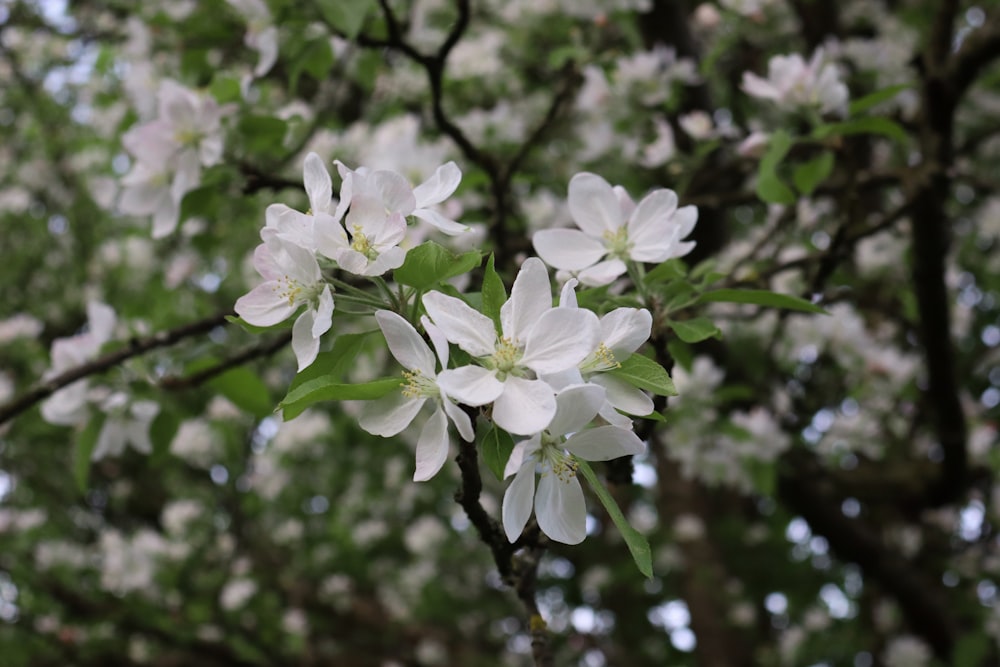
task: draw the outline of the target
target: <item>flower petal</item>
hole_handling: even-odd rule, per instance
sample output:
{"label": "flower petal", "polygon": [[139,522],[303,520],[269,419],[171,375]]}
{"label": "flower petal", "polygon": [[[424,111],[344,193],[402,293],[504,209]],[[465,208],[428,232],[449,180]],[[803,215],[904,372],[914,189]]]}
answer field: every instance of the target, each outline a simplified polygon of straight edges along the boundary
{"label": "flower petal", "polygon": [[532,458],[522,466],[505,492],[502,503],[502,521],[507,538],[512,544],[520,536],[531,514],[535,491],[535,463]]}
{"label": "flower petal", "polygon": [[332,315],[335,307],[331,289],[329,285],[325,285],[319,296],[313,325],[311,333],[317,339],[331,329],[332,323]]}
{"label": "flower petal", "polygon": [[522,344],[526,341],[528,332],[535,324],[543,313],[552,309],[551,285],[545,265],[540,259],[532,257],[525,260],[522,264],[512,287],[510,297],[503,305],[500,312],[501,326],[505,336]]}
{"label": "flower petal", "polygon": [[332,183],[331,178],[321,158],[315,152],[310,152],[305,159],[303,169],[304,185],[310,204],[311,209],[313,213],[322,212],[327,212],[332,199]]}
{"label": "flower petal", "polygon": [[475,434],[468,414],[457,405],[446,397],[442,397],[441,403],[446,414],[455,425],[461,437],[468,442],[473,442],[475,439]]}
{"label": "flower petal", "polygon": [[535,233],[532,238],[532,244],[537,254],[547,264],[558,269],[574,271],[583,269],[592,265],[599,261],[608,251],[603,242],[576,229],[545,229]]}
{"label": "flower petal", "polygon": [[637,455],[645,452],[645,445],[633,431],[611,426],[603,426],[579,432],[570,437],[563,445],[566,450],[588,461],[604,461],[628,455]]}
{"label": "flower petal", "polygon": [[411,215],[433,226],[443,233],[453,236],[470,231],[470,227],[464,224],[452,220],[433,210],[424,208],[418,208],[413,211]]}
{"label": "flower petal", "polygon": [[615,356],[617,360],[621,361],[635,351],[650,337],[652,318],[649,310],[623,307],[609,312],[600,319],[600,340]]}
{"label": "flower petal", "polygon": [[561,476],[550,473],[542,476],[539,482],[537,495],[535,501],[535,512],[539,527],[551,540],[567,544],[578,544],[586,538],[586,504],[581,486],[575,475],[571,476],[564,480]]}
{"label": "flower petal", "polygon": [[320,339],[312,334],[315,322],[315,311],[306,310],[295,321],[292,332],[292,348],[298,363],[298,371],[300,372],[313,363],[317,357],[320,345]]}
{"label": "flower petal", "polygon": [[548,426],[556,412],[556,402],[553,389],[542,380],[530,380],[509,375],[504,382],[502,394],[495,399],[493,409],[493,420],[500,427],[515,435],[530,435],[540,432]]}
{"label": "flower petal", "polygon": [[496,332],[494,323],[490,318],[475,310],[459,299],[432,290],[423,296],[422,302],[430,318],[441,330],[447,339],[475,357],[487,357],[495,351],[496,341]]}
{"label": "flower petal", "polygon": [[625,263],[618,259],[613,259],[600,262],[591,267],[580,271],[577,275],[580,282],[585,285],[592,287],[599,287],[609,284],[627,271]]}
{"label": "flower petal", "polygon": [[408,398],[399,391],[394,391],[384,397],[364,403],[359,421],[360,427],[369,433],[383,437],[393,437],[408,427],[423,405],[426,399],[416,399]]}
{"label": "flower petal", "polygon": [[257,286],[248,293],[237,300],[235,306],[236,313],[247,322],[255,326],[267,327],[272,326],[288,318],[296,310],[297,305],[290,303],[288,299],[280,296],[277,283],[270,281]]}
{"label": "flower petal", "polygon": [[453,398],[463,404],[473,407],[485,405],[494,401],[504,392],[504,383],[497,380],[493,372],[481,367],[471,365],[442,371],[437,378],[438,386],[444,396]]}
{"label": "flower petal", "polygon": [[568,206],[573,219],[581,230],[588,235],[600,239],[606,231],[613,232],[622,227],[625,221],[616,195],[610,184],[598,175],[584,172],[575,175],[570,181],[568,191]]}
{"label": "flower petal", "polygon": [[582,384],[569,387],[560,392],[556,397],[557,408],[556,413],[546,430],[552,435],[559,436],[581,430],[594,419],[606,399],[604,387],[593,384]]}
{"label": "flower petal", "polygon": [[421,432],[416,449],[416,469],[413,477],[413,481],[426,481],[432,478],[442,467],[447,459],[449,448],[449,440],[447,428],[447,419],[444,411],[439,407],[426,422]]}
{"label": "flower petal", "polygon": [[375,312],[375,318],[385,338],[391,353],[405,368],[411,371],[418,371],[426,377],[432,378],[436,375],[435,360],[433,354],[423,339],[410,323],[396,313],[384,310]]}
{"label": "flower petal", "polygon": [[595,384],[599,384],[605,388],[608,402],[617,409],[629,414],[641,416],[647,415],[655,409],[652,400],[641,390],[629,383],[606,373],[598,373],[591,376],[590,381]]}
{"label": "flower petal", "polygon": [[462,173],[454,161],[450,161],[439,167],[432,176],[413,190],[413,194],[416,200],[416,208],[420,209],[437,204],[443,201],[454,193],[461,181]]}
{"label": "flower petal", "polygon": [[583,309],[557,308],[544,313],[539,317],[530,331],[520,363],[538,373],[558,373],[577,366],[584,359],[598,346],[599,320],[593,312]]}

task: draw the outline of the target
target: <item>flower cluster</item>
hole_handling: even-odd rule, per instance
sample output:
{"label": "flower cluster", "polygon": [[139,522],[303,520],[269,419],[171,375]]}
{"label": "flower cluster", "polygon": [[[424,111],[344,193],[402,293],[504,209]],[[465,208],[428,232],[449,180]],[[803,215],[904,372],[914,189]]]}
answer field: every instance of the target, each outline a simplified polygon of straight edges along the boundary
{"label": "flower cluster", "polygon": [[154,120],[135,126],[122,137],[123,145],[135,160],[129,173],[123,177],[119,209],[124,213],[142,216],[153,215],[153,238],[161,238],[173,232],[179,221],[181,202],[185,194],[196,188],[201,180],[201,168],[219,164],[223,155],[222,118],[232,110],[229,106],[219,105],[212,96],[190,90],[171,80],[164,80],[158,92],[158,116]]}
{"label": "flower cluster", "polygon": [[798,54],[773,56],[768,62],[768,77],[765,79],[750,72],[743,73],[742,87],[745,93],[754,97],[773,100],[778,106],[791,110],[805,108],[816,108],[820,113],[842,115],[846,114],[849,93],[835,65],[826,61],[824,52],[822,48],[816,50],[808,63]]}
{"label": "flower cluster", "polygon": [[236,302],[235,311],[250,325],[269,327],[283,321],[305,306],[293,325],[292,344],[300,371],[310,365],[319,353],[320,339],[332,326],[335,282],[324,277],[320,262],[358,276],[375,277],[402,266],[406,252],[403,244],[408,232],[407,217],[425,222],[448,234],[462,233],[468,228],[444,217],[433,208],[455,192],[461,180],[461,172],[452,161],[440,167],[429,180],[415,188],[400,174],[387,170],[351,169],[337,161],[343,181],[339,200],[333,197],[332,179],[321,158],[311,152],[304,162],[304,184],[310,206],[305,214],[282,204],[272,204],[266,210],[266,225],[261,232],[262,243],[254,252],[254,265],[265,281]]}

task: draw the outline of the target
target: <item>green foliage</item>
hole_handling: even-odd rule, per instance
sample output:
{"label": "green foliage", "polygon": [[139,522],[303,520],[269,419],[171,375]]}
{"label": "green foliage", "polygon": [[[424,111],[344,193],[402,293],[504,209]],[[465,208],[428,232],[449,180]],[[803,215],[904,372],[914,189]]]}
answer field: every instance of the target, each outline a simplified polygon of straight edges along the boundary
{"label": "green foliage", "polygon": [[353,384],[343,384],[326,377],[320,377],[303,383],[289,392],[277,407],[282,410],[285,421],[295,418],[312,405],[324,401],[357,400],[367,400],[378,399],[401,387],[402,383],[399,378],[382,378],[365,383]]}
{"label": "green foliage", "polygon": [[667,324],[681,340],[687,343],[696,343],[714,337],[721,337],[721,332],[716,325],[707,318],[703,317],[698,317],[685,320],[670,320]]}
{"label": "green foliage", "polygon": [[768,307],[825,315],[829,314],[826,310],[800,297],[764,290],[742,289],[727,289],[715,290],[703,293],[697,299],[698,303],[722,302],[752,304]]}
{"label": "green foliage", "polygon": [[99,435],[105,422],[105,416],[101,414],[90,419],[85,427],[76,438],[75,445],[73,449],[73,477],[77,488],[81,494],[86,492],[88,484],[88,479],[91,463],[91,456],[96,447]]}
{"label": "green foliage", "polygon": [[428,241],[408,251],[404,263],[394,271],[393,276],[397,282],[423,291],[451,278],[467,273],[481,263],[482,254],[475,250],[458,255],[432,241]]}
{"label": "green foliage", "polygon": [[640,354],[633,354],[619,363],[620,367],[608,371],[611,375],[627,382],[638,388],[663,396],[676,396],[677,392],[671,379],[665,369],[656,362]]}
{"label": "green foliage", "polygon": [[507,293],[503,281],[495,270],[495,257],[491,254],[487,261],[483,277],[482,298],[482,311],[494,321],[497,332],[501,332],[500,312],[502,305],[507,301]]}
{"label": "green foliage", "polygon": [[376,4],[375,0],[318,0],[317,5],[324,19],[336,30],[348,39],[352,39],[359,34],[369,13],[373,10]]}
{"label": "green foliage", "polygon": [[477,433],[477,438],[481,443],[480,448],[483,461],[496,478],[501,481],[504,479],[504,471],[509,458],[514,448],[515,444],[510,434],[494,425],[490,425],[480,437]]}
{"label": "green foliage", "polygon": [[792,190],[783,182],[778,173],[779,167],[793,144],[793,139],[788,133],[782,130],[778,130],[769,137],[766,152],[761,160],[758,171],[756,191],[759,198],[763,201],[769,203],[792,204],[796,199]]}
{"label": "green foliage", "polygon": [[807,196],[812,195],[816,188],[825,181],[832,172],[835,162],[834,154],[830,151],[823,151],[816,157],[806,162],[798,164],[793,168],[793,181],[798,191]]}

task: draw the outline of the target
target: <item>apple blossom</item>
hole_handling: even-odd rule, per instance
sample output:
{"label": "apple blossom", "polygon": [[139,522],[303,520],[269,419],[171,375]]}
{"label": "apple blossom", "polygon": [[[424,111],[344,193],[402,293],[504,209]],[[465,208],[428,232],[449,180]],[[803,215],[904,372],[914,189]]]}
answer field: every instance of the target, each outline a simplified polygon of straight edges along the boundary
{"label": "apple blossom", "polygon": [[107,416],[99,434],[96,445],[91,454],[91,460],[96,461],[109,456],[117,456],[122,454],[127,444],[131,444],[136,451],[145,454],[152,454],[152,443],[149,436],[150,425],[159,412],[159,406],[156,402],[147,400],[130,401],[128,395],[122,392],[115,392],[100,403],[100,408]]}
{"label": "apple blossom", "polygon": [[254,266],[266,281],[238,299],[235,305],[236,313],[251,325],[266,327],[272,326],[288,318],[302,306],[307,306],[293,324],[292,347],[298,362],[298,371],[304,369],[314,361],[319,351],[319,338],[331,328],[334,302],[330,285],[323,280],[320,268],[313,253],[284,239],[276,233],[268,233],[267,227],[262,232],[265,242],[257,247],[254,253]]}
{"label": "apple blossom", "polygon": [[677,194],[667,189],[658,189],[651,192],[636,205],[621,186],[613,187],[600,176],[584,172],[576,175],[570,180],[568,202],[571,215],[580,229],[550,229],[537,231],[532,238],[533,246],[540,257],[551,266],[574,275],[585,285],[596,286],[608,284],[626,271],[625,261],[646,262],[660,262],[685,255],[693,249],[695,243],[682,241],[693,229],[697,221],[697,209],[693,206],[677,207]]}
{"label": "apple blossom", "polygon": [[[507,539],[513,543],[520,535],[529,519],[533,505],[539,527],[550,539],[567,544],[578,544],[586,537],[586,507],[583,492],[576,473],[578,466],[572,456],[591,461],[601,461],[644,452],[644,444],[631,430],[609,425],[585,429],[596,415],[605,398],[602,388],[595,385],[574,385],[566,388],[556,396],[557,411],[545,430],[517,443],[505,467],[504,478],[514,475],[514,479],[505,492],[502,504],[502,522]],[[536,492],[535,472],[541,473]]]}
{"label": "apple blossom", "polygon": [[442,371],[438,376],[438,383],[444,393],[473,408],[493,403],[492,417],[495,423],[511,433],[522,435],[537,433],[548,425],[556,411],[555,390],[538,375],[564,371],[576,367],[596,346],[599,327],[597,316],[588,310],[556,309],[552,308],[551,287],[544,264],[538,258],[528,258],[522,265],[511,291],[511,296],[500,310],[501,332],[498,336],[493,320],[472,308],[460,299],[434,291],[424,294],[423,303],[429,316],[446,338],[471,355],[477,364]]}
{"label": "apple blossom", "polygon": [[849,95],[847,87],[842,81],[835,65],[824,61],[824,50],[820,48],[815,51],[808,63],[798,54],[772,56],[768,64],[768,77],[765,79],[751,72],[743,72],[742,88],[748,95],[772,100],[781,107],[792,108],[815,107],[822,113],[845,115]]}
{"label": "apple blossom", "polygon": [[[375,313],[376,320],[385,337],[391,353],[408,371],[403,373],[406,380],[401,391],[367,404],[359,423],[362,428],[370,433],[384,437],[396,435],[409,425],[429,398],[435,401],[436,407],[421,431],[417,445],[414,481],[427,481],[439,471],[447,458],[449,445],[447,421],[450,417],[464,440],[472,442],[475,436],[469,417],[438,386],[434,355],[416,330],[402,317],[392,312],[383,310]],[[442,368],[448,368],[448,343],[434,325],[424,317],[421,322],[433,343]]]}

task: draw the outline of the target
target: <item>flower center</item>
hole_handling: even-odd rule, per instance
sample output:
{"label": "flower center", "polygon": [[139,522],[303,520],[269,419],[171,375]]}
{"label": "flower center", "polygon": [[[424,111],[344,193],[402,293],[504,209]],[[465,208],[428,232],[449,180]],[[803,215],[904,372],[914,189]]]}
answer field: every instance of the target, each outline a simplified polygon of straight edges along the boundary
{"label": "flower center", "polygon": [[185,128],[183,129],[179,129],[175,132],[174,139],[182,146],[194,146],[198,144],[201,138],[200,132],[189,128]]}
{"label": "flower center", "polygon": [[322,282],[315,285],[306,285],[296,279],[286,274],[277,280],[275,290],[282,299],[287,299],[290,306],[298,304],[310,302],[319,295],[322,290]]}
{"label": "flower center", "polygon": [[506,379],[507,374],[513,374],[518,375],[520,361],[522,352],[514,341],[506,337],[501,337],[492,356],[486,360],[486,365],[490,368],[498,371],[497,378],[501,381]]}
{"label": "flower center", "polygon": [[601,372],[620,368],[621,364],[616,360],[612,351],[602,342],[596,350],[589,355],[580,365],[580,370],[585,373]]}
{"label": "flower center", "polygon": [[411,371],[404,371],[403,376],[405,381],[402,385],[402,394],[407,398],[413,399],[435,397],[439,395],[439,391],[435,380],[422,374],[420,370],[418,369]]}
{"label": "flower center", "polygon": [[368,260],[373,261],[378,258],[378,253],[370,239],[363,233],[359,225],[354,225],[352,236],[351,249],[365,256]]}
{"label": "flower center", "polygon": [[627,228],[623,226],[615,230],[607,230],[601,234],[609,251],[608,255],[614,258],[626,259],[631,245],[628,239]]}
{"label": "flower center", "polygon": [[551,436],[547,432],[543,432],[541,438],[541,448],[538,453],[538,458],[543,471],[543,475],[550,471],[562,482],[567,483],[576,476],[579,465],[567,452],[560,447],[562,439]]}

